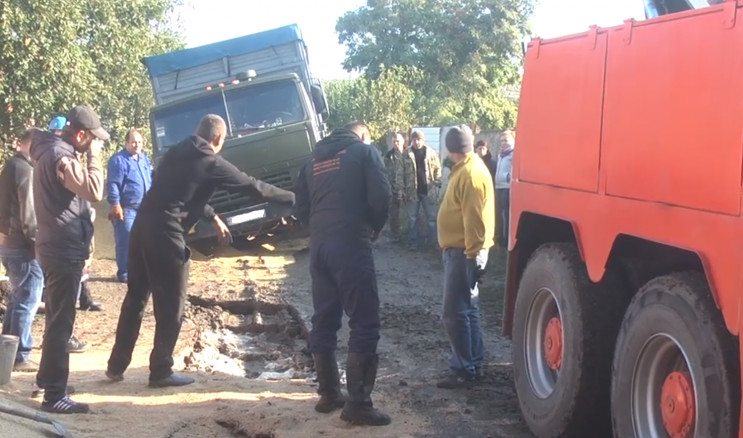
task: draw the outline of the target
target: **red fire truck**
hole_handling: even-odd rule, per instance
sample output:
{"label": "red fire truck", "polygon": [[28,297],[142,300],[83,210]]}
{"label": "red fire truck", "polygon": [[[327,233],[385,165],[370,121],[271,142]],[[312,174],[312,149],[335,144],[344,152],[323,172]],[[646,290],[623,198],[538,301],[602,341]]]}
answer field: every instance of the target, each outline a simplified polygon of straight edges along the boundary
{"label": "red fire truck", "polygon": [[647,0],[658,16],[643,21],[627,20],[625,24],[547,40],[535,39],[529,44],[525,64],[514,158],[508,270],[503,330],[512,337],[515,384],[523,417],[536,437],[741,438],[741,346],[739,340],[743,317],[743,0],[730,0],[693,10],[698,0]]}

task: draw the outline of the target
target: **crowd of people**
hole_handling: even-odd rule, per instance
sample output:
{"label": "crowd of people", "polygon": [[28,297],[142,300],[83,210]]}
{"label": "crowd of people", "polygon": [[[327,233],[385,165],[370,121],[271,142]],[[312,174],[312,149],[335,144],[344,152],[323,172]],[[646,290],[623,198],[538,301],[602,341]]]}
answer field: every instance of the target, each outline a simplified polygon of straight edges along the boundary
{"label": "crowd of people", "polygon": [[[384,163],[387,170],[392,193],[389,209],[389,221],[388,225],[391,241],[396,242],[406,241],[409,249],[414,251],[420,248],[418,235],[422,227],[422,220],[425,220],[426,246],[439,249],[436,234],[436,217],[439,200],[434,197],[434,189],[442,187],[443,167],[451,167],[452,161],[449,157],[442,160],[434,149],[426,145],[424,132],[414,129],[410,136],[410,144],[406,146],[405,135],[401,132],[392,133],[392,148],[384,154]],[[506,248],[508,240],[508,231],[512,158],[515,142],[515,131],[506,129],[498,136],[499,142],[497,153],[494,157],[487,142],[482,139],[475,142],[474,151],[482,160],[490,173],[495,188],[496,242],[499,247]],[[402,236],[401,212],[406,212],[403,216],[406,220],[407,237]]]}
{"label": "crowd of people", "polygon": [[[249,194],[268,201],[293,205],[299,221],[310,230],[310,270],[314,311],[309,341],[319,384],[316,411],[326,413],[342,408],[341,418],[351,424],[387,425],[391,418],[374,407],[371,399],[378,368],[377,344],[380,337],[379,299],[372,246],[389,220],[392,241],[406,241],[412,251],[423,245],[440,249],[444,266],[442,318],[452,351],[448,373],[436,384],[443,389],[475,385],[481,375],[484,356],[478,305],[478,282],[487,263],[490,247],[507,243],[508,191],[514,136],[510,130],[503,133],[498,158],[493,158],[483,141],[475,145],[473,132],[465,124],[449,129],[444,142],[451,167],[442,199],[433,195],[442,184],[442,163],[436,151],[425,144],[423,132],[413,130],[408,148],[402,133],[394,134],[394,148],[382,157],[372,145],[368,127],[362,122],[352,122],[321,140],[299,173],[294,191],[284,190],[250,177],[219,155],[227,134],[225,121],[217,115],[204,116],[192,135],[167,150],[155,171],[143,148],[144,139],[137,129],[127,131],[124,148],[110,158],[105,182],[100,158],[103,142],[110,139],[94,110],[84,105],[71,109],[64,118],[55,118],[46,130],[29,128],[17,139],[15,156],[7,160],[0,176],[0,253],[13,289],[3,322],[3,333],[20,336],[15,371],[36,372],[42,410],[55,413],[86,413],[89,405],[71,400],[67,380],[76,309],[103,310],[86,291],[86,272],[93,250],[94,203],[107,194],[116,247],[116,279],[128,285],[121,309],[114,343],[105,374],[111,381],[121,382],[131,361],[147,302],[152,296],[156,327],[150,363],[149,387],[184,386],[194,381],[189,375],[173,373],[173,352],[183,320],[190,256],[184,234],[199,220],[212,222],[223,245],[231,240],[229,229],[207,202],[216,189]],[[345,311],[351,328],[346,362],[347,394],[342,393],[336,356],[337,334]],[[31,325],[44,291],[46,321],[40,364],[29,359],[32,346]],[[407,237],[401,235],[401,211],[406,211]],[[426,235],[419,239],[418,228],[425,228]]]}

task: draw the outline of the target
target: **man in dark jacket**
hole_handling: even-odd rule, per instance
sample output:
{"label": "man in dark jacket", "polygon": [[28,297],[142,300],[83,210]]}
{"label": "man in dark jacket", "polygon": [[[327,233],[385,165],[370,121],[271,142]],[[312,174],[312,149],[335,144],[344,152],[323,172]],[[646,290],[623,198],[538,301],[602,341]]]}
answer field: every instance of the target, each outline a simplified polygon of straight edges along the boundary
{"label": "man in dark jacket", "polygon": [[[378,359],[376,352],[380,329],[379,302],[371,242],[377,238],[387,219],[391,192],[385,168],[379,153],[371,146],[368,128],[360,122],[353,122],[317,143],[312,159],[301,170],[297,182],[297,212],[299,219],[310,227],[310,266],[314,311],[310,336],[310,344],[318,377],[320,400],[315,407],[317,411],[326,413],[342,407],[341,419],[354,424],[385,425],[390,423],[390,417],[374,409],[370,396],[376,378]],[[346,401],[340,390],[339,373],[335,358],[338,334],[344,309],[349,318],[350,336],[346,372],[349,397]]]}
{"label": "man in dark jacket", "polygon": [[43,274],[34,252],[37,227],[32,188],[33,166],[29,156],[29,150],[35,129],[29,129],[24,132],[16,144],[16,154],[7,160],[0,175],[0,256],[8,274],[12,289],[2,326],[2,333],[20,337],[13,371],[30,372],[38,371],[38,364],[30,360],[30,353],[33,347],[32,326],[34,316],[39,305],[43,288]]}
{"label": "man in dark jacket", "polygon": [[[66,394],[69,374],[69,356],[67,345],[71,337],[75,318],[75,310],[84,264],[89,255],[90,244],[93,233],[90,202],[101,201],[103,193],[103,178],[99,157],[103,142],[110,137],[102,127],[98,116],[89,106],[76,106],[67,115],[67,123],[61,137],[49,132],[39,132],[34,135],[31,148],[31,158],[35,161],[33,182],[34,202],[38,225],[35,251],[43,270],[46,286],[46,322],[41,360],[36,384],[45,391],[41,408],[45,411],[59,413],[84,413],[89,411],[88,405],[72,401]],[[79,161],[77,153],[86,153],[87,168]]]}
{"label": "man in dark jacket", "polygon": [[128,264],[128,290],[121,308],[114,345],[105,376],[114,381],[123,381],[123,374],[131,361],[133,349],[137,340],[145,307],[151,292],[153,298],[156,323],[154,347],[150,357],[149,387],[183,386],[193,382],[193,378],[172,373],[173,351],[180,332],[187,290],[190,251],[185,242],[185,233],[200,219],[214,222],[223,244],[230,238],[228,229],[207,202],[216,188],[238,193],[246,193],[271,201],[293,205],[294,194],[255,179],[242,172],[218,154],[223,146],[227,131],[225,121],[217,115],[210,114],[203,117],[195,134],[170,148],[157,167],[151,188],[141,203],[131,231]]}
{"label": "man in dark jacket", "polygon": [[492,154],[489,150],[487,142],[483,140],[478,140],[475,145],[474,149],[476,154],[482,159],[491,175],[494,182],[496,170],[497,164],[497,160],[493,158]]}

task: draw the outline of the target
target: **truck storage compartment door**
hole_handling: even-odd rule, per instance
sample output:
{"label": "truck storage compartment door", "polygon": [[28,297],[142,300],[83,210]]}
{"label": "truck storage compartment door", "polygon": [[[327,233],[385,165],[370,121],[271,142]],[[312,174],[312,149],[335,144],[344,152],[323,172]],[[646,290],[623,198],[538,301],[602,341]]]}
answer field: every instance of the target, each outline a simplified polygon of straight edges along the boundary
{"label": "truck storage compartment door", "polygon": [[613,28],[609,35],[604,117],[603,148],[607,188],[607,194],[735,215],[740,213],[740,201],[743,130],[743,79],[743,25],[739,9],[737,23],[731,27],[726,17],[733,10],[734,3],[722,5],[677,14],[645,22],[634,23],[629,20],[624,27]]}
{"label": "truck storage compartment door", "polygon": [[[602,99],[607,38],[606,33],[595,28],[591,32],[548,41],[542,44],[540,40],[531,41],[527,54],[518,121],[516,146],[517,150],[515,177],[522,181],[563,187],[586,191],[597,191],[598,179]],[[555,87],[554,83],[560,83],[561,87]]]}

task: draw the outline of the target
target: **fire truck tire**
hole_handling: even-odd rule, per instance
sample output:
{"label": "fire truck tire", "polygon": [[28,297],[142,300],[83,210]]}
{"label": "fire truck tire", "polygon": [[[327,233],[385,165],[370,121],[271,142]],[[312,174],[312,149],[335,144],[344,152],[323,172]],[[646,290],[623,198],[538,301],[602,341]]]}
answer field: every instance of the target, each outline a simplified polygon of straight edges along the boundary
{"label": "fire truck tire", "polygon": [[529,428],[538,438],[575,437],[603,437],[611,435],[610,400],[610,382],[613,347],[628,298],[619,288],[619,282],[603,280],[599,285],[591,282],[575,245],[563,243],[551,243],[539,247],[530,257],[520,282],[515,307],[512,345],[515,385],[522,414]]}
{"label": "fire truck tire", "polygon": [[738,341],[726,328],[722,315],[716,306],[704,276],[697,272],[683,272],[655,278],[644,285],[631,301],[622,323],[614,355],[612,382],[612,419],[615,437],[645,437],[697,438],[708,437],[729,438],[738,437],[738,421],[740,405],[740,368],[738,360]]}

